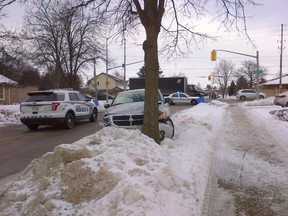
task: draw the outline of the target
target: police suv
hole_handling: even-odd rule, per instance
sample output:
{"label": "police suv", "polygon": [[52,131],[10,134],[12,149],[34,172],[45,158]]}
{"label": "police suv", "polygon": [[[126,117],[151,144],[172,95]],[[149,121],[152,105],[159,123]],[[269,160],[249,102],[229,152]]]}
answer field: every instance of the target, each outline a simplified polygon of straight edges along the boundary
{"label": "police suv", "polygon": [[31,130],[35,130],[40,126],[38,125],[64,124],[65,128],[69,129],[73,128],[76,121],[83,119],[88,119],[92,122],[96,122],[97,118],[98,112],[96,105],[91,100],[87,100],[84,95],[77,91],[72,90],[58,89],[53,90],[36,91],[28,93],[25,99],[20,105],[20,121],[25,125]]}

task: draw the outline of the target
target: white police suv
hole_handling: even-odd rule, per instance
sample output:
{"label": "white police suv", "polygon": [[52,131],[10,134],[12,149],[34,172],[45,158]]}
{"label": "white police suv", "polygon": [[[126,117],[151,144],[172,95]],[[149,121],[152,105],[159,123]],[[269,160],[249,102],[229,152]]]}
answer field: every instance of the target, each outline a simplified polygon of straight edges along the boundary
{"label": "white police suv", "polygon": [[69,129],[73,128],[76,121],[83,119],[88,119],[92,122],[96,122],[98,113],[97,107],[95,105],[91,100],[87,100],[80,92],[72,90],[58,89],[53,90],[36,91],[28,93],[24,101],[20,105],[20,121],[25,125],[31,130],[35,130],[40,126],[38,125],[64,124],[65,128]]}

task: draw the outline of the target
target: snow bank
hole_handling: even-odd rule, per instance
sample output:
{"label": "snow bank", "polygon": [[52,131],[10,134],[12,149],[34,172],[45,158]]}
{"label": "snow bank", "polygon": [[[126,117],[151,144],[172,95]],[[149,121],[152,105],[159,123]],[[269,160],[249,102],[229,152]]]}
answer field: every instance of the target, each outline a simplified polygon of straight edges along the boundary
{"label": "snow bank", "polygon": [[8,184],[0,189],[0,203],[1,215],[85,215],[164,215],[200,215],[202,210],[213,151],[213,138],[218,130],[216,122],[220,123],[226,104],[216,101],[209,104],[202,103],[190,109],[172,115],[176,132],[174,140],[166,139],[159,145],[139,131],[113,128],[105,128],[90,136],[84,138],[72,144],[63,144],[56,147],[53,152],[47,153],[41,157],[32,161],[17,180]]}
{"label": "snow bank", "polygon": [[0,108],[0,127],[9,124],[19,124],[20,122],[20,112],[19,105],[1,105]]}

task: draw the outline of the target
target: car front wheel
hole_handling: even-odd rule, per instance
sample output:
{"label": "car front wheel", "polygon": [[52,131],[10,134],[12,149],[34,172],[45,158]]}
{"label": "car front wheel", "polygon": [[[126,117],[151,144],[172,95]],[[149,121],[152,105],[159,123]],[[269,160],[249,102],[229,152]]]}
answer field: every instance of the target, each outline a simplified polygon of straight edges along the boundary
{"label": "car front wheel", "polygon": [[70,112],[66,114],[65,120],[64,124],[66,129],[70,129],[74,127],[75,122],[75,118],[73,114]]}
{"label": "car front wheel", "polygon": [[93,109],[92,113],[90,119],[89,117],[90,122],[96,122],[97,120],[97,116],[98,114],[97,109]]}
{"label": "car front wheel", "polygon": [[174,136],[174,124],[170,117],[168,117],[166,121],[166,124],[172,127],[173,129],[173,133],[171,138],[175,137]]}
{"label": "car front wheel", "polygon": [[[161,120],[161,122],[171,127],[172,129],[172,131],[168,133],[170,135],[168,135],[171,140],[174,136],[174,126],[173,122],[169,116],[167,119],[163,120]],[[160,130],[160,140],[162,141],[165,137],[166,133],[164,132],[166,131]]]}
{"label": "car front wheel", "polygon": [[245,96],[241,96],[240,99],[241,100],[246,100],[246,97]]}

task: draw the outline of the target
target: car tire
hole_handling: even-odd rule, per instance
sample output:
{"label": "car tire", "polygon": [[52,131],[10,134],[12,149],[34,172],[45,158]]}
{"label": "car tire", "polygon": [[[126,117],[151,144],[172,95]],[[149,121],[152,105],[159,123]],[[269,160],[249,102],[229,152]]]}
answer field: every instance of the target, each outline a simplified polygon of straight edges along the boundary
{"label": "car tire", "polygon": [[244,96],[240,96],[240,100],[246,100],[246,97]]}
{"label": "car tire", "polygon": [[197,105],[198,103],[196,99],[192,99],[190,102],[190,105]]}
{"label": "car tire", "polygon": [[165,136],[165,132],[164,131],[160,131],[160,141],[164,140]]}
{"label": "car tire", "polygon": [[39,126],[40,125],[34,124],[29,124],[27,125],[26,125],[29,130],[37,130]]}
{"label": "car tire", "polygon": [[96,122],[97,120],[98,112],[96,108],[94,108],[92,112],[90,119],[89,117],[90,122]]}
{"label": "car tire", "polygon": [[171,138],[175,137],[174,136],[174,124],[170,117],[168,117],[165,122],[166,124],[171,126],[173,129],[172,137]]}
{"label": "car tire", "polygon": [[259,99],[264,99],[264,96],[263,95],[259,95]]}
{"label": "car tire", "polygon": [[72,129],[74,127],[75,123],[75,119],[74,115],[70,112],[66,114],[65,119],[64,125],[66,129]]}

